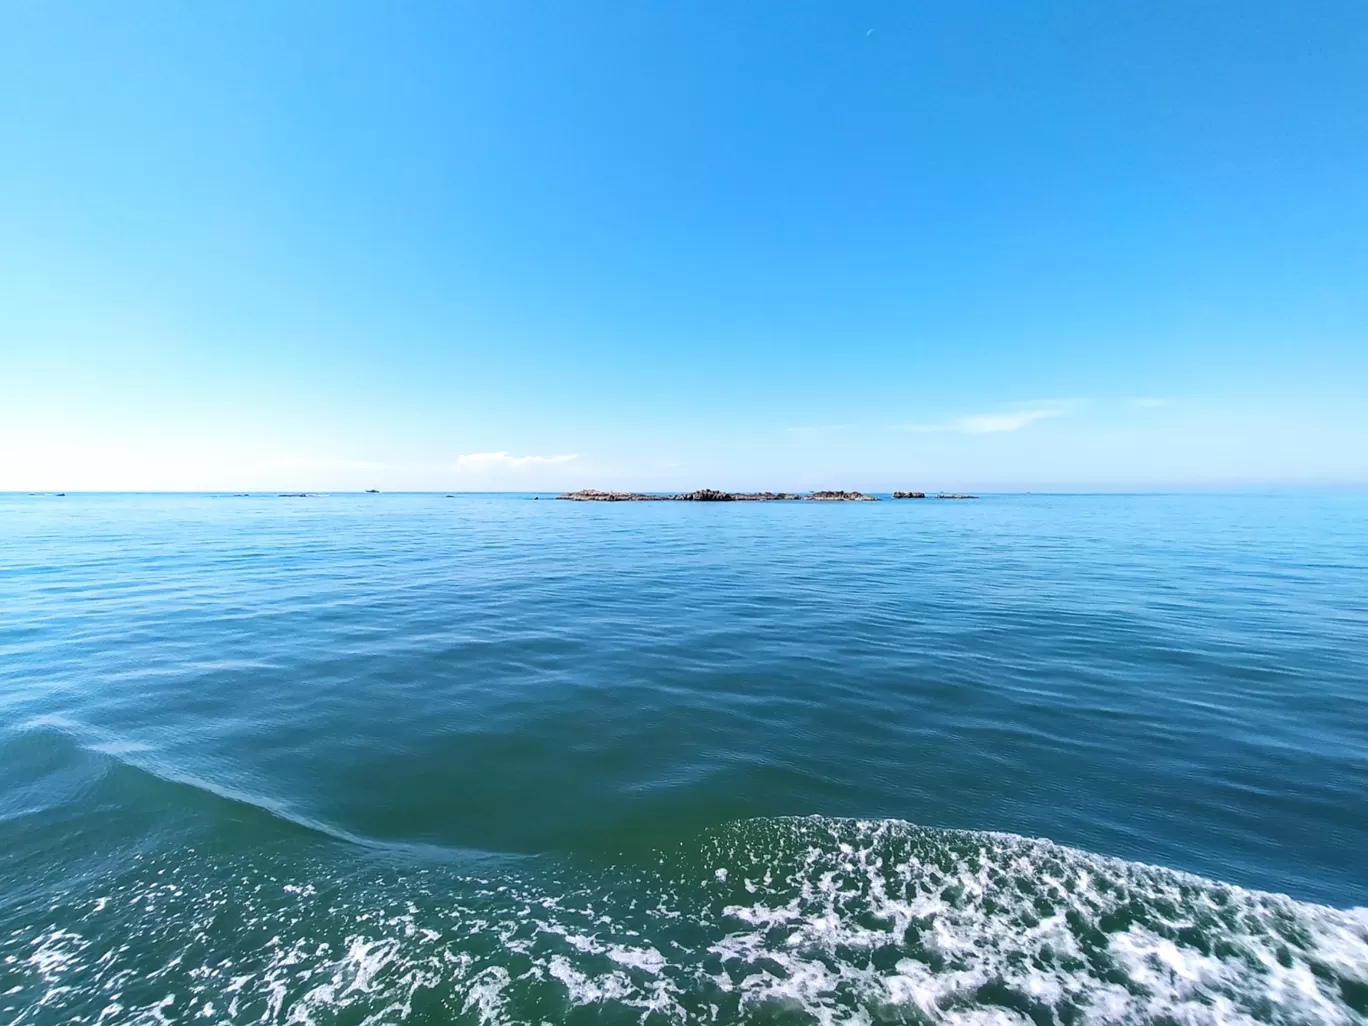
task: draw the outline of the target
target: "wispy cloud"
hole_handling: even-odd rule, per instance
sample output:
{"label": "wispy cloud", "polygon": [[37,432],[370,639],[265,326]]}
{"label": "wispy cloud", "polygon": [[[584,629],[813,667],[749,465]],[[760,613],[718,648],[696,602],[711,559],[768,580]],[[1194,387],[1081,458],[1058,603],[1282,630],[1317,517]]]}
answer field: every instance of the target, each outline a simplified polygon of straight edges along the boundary
{"label": "wispy cloud", "polygon": [[1013,432],[1045,419],[1062,415],[1067,411],[1061,407],[1034,407],[1008,412],[961,416],[942,423],[907,425],[905,429],[921,433],[955,432],[969,434],[987,434]]}
{"label": "wispy cloud", "polygon": [[294,454],[278,456],[270,461],[273,467],[292,470],[364,470],[371,471],[388,469],[391,465],[380,461],[321,457]]}
{"label": "wispy cloud", "polygon": [[516,456],[504,451],[463,454],[457,458],[457,465],[467,467],[483,467],[494,468],[565,463],[577,459],[579,454],[560,454],[545,456],[534,455]]}
{"label": "wispy cloud", "polygon": [[1057,409],[1034,409],[1003,414],[980,415],[964,417],[955,422],[958,429],[967,433],[978,434],[1009,432],[1021,429],[1043,419],[1061,415],[1064,411]]}

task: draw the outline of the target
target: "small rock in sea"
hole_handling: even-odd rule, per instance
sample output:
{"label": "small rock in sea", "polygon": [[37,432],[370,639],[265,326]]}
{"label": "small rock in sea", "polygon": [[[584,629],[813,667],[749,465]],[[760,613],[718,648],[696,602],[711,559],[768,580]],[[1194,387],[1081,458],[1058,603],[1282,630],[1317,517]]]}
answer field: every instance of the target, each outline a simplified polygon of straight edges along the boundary
{"label": "small rock in sea", "polygon": [[895,499],[922,499],[926,497],[926,493],[921,491],[895,491],[892,497]]}
{"label": "small rock in sea", "polygon": [[938,493],[934,498],[941,499],[963,500],[967,499],[978,499],[977,495],[950,493]]}
{"label": "small rock in sea", "polygon": [[857,491],[819,490],[812,493],[807,498],[812,501],[878,501],[876,496],[865,495]]}

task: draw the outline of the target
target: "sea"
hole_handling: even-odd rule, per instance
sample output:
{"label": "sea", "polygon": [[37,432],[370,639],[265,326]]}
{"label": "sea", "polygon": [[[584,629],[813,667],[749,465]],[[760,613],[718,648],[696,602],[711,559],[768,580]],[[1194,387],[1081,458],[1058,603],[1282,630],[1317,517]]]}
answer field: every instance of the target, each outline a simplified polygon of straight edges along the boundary
{"label": "sea", "polygon": [[1361,1024],[1368,1021],[1368,493],[1287,491],[1275,494],[1013,495],[858,503],[573,503],[533,494],[0,495],[0,1023],[20,1024],[882,1024]]}

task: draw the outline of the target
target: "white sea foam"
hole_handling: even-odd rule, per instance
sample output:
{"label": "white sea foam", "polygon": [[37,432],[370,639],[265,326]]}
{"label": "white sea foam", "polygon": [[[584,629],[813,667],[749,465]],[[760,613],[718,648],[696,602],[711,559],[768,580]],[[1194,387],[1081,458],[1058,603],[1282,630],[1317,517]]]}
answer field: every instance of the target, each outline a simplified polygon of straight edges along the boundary
{"label": "white sea foam", "polygon": [[1368,910],[1337,910],[1012,836],[925,830],[898,823],[805,819],[738,823],[662,857],[658,866],[481,879],[425,873],[330,878],[298,866],[298,877],[205,860],[149,866],[86,901],[52,907],[32,931],[16,930],[0,943],[0,968],[18,983],[3,996],[16,1025],[81,1020],[107,1025],[172,1021],[296,1023],[446,1021],[501,1023],[557,1021],[578,1007],[656,1021],[725,1023],[772,1016],[815,1023],[1086,1024],[1361,1024],[1368,999]]}
{"label": "white sea foam", "polygon": [[912,1008],[931,1021],[976,1022],[1004,1017],[1011,1021],[1242,1023],[1266,1022],[1355,1023],[1363,1020],[1346,995],[1368,983],[1368,913],[1333,910],[1205,881],[1185,874],[1107,859],[1024,838],[920,831],[899,823],[809,823],[801,831],[818,842],[806,847],[779,904],[753,899],[724,907],[725,935],[710,947],[733,971],[745,1005],[794,1002],[825,1022],[848,1018],[851,1002],[866,1009]]}

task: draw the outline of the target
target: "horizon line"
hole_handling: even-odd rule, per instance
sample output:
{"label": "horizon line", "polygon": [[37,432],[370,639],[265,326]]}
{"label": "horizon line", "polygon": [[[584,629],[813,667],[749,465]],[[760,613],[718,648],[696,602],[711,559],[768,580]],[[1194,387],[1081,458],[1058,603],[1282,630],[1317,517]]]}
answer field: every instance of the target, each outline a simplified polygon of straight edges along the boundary
{"label": "horizon line", "polygon": [[[1228,494],[1316,490],[1368,490],[1368,481],[1295,481],[1212,482],[1208,484],[1135,485],[1110,487],[1072,488],[1062,487],[1013,488],[961,486],[956,489],[842,489],[868,495],[893,495],[895,491],[922,490],[927,498],[956,491],[970,490],[983,495],[1013,496],[1020,495],[1137,495]],[[284,489],[275,488],[147,489],[84,489],[80,488],[0,489],[0,497],[37,497],[165,495],[278,498],[383,495],[534,495],[538,496],[571,494],[579,489],[445,489],[438,488],[394,489],[315,488]],[[681,493],[679,488],[646,489],[606,488],[596,490],[632,492],[645,495],[672,495]],[[805,488],[792,490],[794,494],[808,494],[826,489]],[[753,490],[719,489],[737,494],[754,494]]]}

